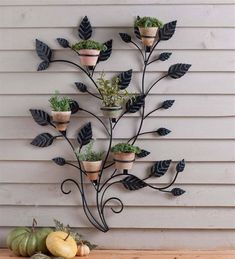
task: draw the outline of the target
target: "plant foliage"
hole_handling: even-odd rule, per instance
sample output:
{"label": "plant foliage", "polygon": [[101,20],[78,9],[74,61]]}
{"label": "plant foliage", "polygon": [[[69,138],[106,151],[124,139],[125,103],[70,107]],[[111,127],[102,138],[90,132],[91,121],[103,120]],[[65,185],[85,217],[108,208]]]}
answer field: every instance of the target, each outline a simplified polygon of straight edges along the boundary
{"label": "plant foliage", "polygon": [[90,143],[86,145],[84,152],[79,152],[79,148],[76,152],[76,154],[80,161],[101,161],[103,157],[104,153],[103,151],[99,152],[94,151],[93,149],[94,141],[90,141]]}
{"label": "plant foliage", "polygon": [[70,103],[71,105],[71,100],[67,97],[63,96],[59,96],[59,92],[57,90],[55,93],[49,100],[50,105],[52,110],[55,111],[61,111],[59,112],[69,111],[71,110]]}
{"label": "plant foliage", "polygon": [[92,49],[97,50],[104,51],[108,48],[103,44],[93,40],[84,40],[82,41],[81,41],[73,45],[72,44],[72,49],[77,51],[85,49]]}
{"label": "plant foliage", "polygon": [[99,90],[102,96],[102,100],[105,107],[117,107],[122,105],[133,95],[126,90],[125,89],[123,90],[120,89],[120,81],[119,77],[116,77],[112,78],[112,80],[105,79],[105,76],[103,72],[100,77],[97,81]]}
{"label": "plant foliage", "polygon": [[136,20],[134,26],[137,27],[145,27],[143,28],[152,27],[157,27],[161,28],[163,25],[163,23],[161,21],[154,17],[143,17],[141,18]]}
{"label": "plant foliage", "polygon": [[118,144],[117,144],[111,148],[111,152],[116,153],[133,153],[138,154],[142,151],[141,150],[138,146],[134,146],[130,144],[126,143],[120,143]]}

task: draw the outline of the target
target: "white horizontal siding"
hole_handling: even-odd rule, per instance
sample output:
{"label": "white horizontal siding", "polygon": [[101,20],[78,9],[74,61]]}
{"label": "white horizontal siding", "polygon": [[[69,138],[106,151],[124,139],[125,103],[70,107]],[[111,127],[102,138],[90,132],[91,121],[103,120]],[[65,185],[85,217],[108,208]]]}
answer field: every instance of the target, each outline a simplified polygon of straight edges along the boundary
{"label": "white horizontal siding", "polygon": [[[0,0],[0,183],[0,246],[5,246],[5,236],[12,226],[31,225],[32,218],[36,215],[40,226],[52,226],[54,217],[74,227],[79,227],[79,231],[101,248],[132,249],[232,249],[235,245],[234,222],[235,146],[235,95],[234,24],[235,1],[231,0],[148,0],[144,1],[132,0],[109,1],[105,0],[34,0]],[[57,166],[49,160],[56,156],[64,156],[73,162],[74,158],[63,141],[57,139],[56,144],[46,149],[40,149],[30,145],[30,141],[39,133],[53,130],[38,126],[32,119],[28,110],[32,108],[40,108],[49,111],[48,98],[57,89],[79,101],[80,105],[100,115],[98,102],[91,104],[91,97],[77,92],[73,82],[80,81],[86,83],[95,92],[88,79],[71,67],[61,64],[52,64],[50,69],[41,73],[35,71],[40,61],[35,52],[35,38],[39,38],[49,44],[55,50],[55,57],[66,58],[78,61],[74,55],[60,48],[55,39],[60,36],[69,39],[72,43],[77,41],[77,25],[84,14],[88,15],[94,27],[94,38],[103,42],[112,38],[114,51],[109,61],[101,63],[97,68],[98,72],[104,70],[109,78],[130,68],[134,70],[132,82],[129,88],[132,92],[138,91],[140,86],[141,68],[134,49],[120,40],[118,32],[126,32],[133,35],[132,24],[136,15],[150,15],[157,16],[166,22],[178,19],[178,27],[174,36],[171,40],[159,44],[155,56],[164,51],[173,53],[169,60],[150,65],[146,78],[147,85],[150,85],[166,71],[171,64],[182,62],[193,64],[187,75],[179,80],[165,79],[158,86],[153,88],[148,99],[147,111],[151,110],[167,99],[175,99],[174,106],[170,109],[153,113],[146,121],[143,131],[165,127],[173,131],[162,139],[155,134],[143,135],[137,144],[152,153],[147,157],[136,161],[132,172],[142,178],[149,174],[153,161],[171,158],[175,161],[166,175],[161,178],[150,178],[148,182],[161,186],[168,183],[174,176],[176,161],[185,157],[187,163],[185,172],[179,175],[177,186],[186,190],[186,194],[180,197],[173,198],[146,188],[137,192],[129,192],[121,186],[116,186],[106,195],[113,194],[121,198],[126,206],[122,214],[114,216],[107,207],[107,220],[113,230],[105,234],[92,229],[83,215],[80,198],[74,187],[66,185],[74,191],[71,195],[63,195],[60,191],[60,183],[68,177],[76,179],[77,173],[74,168]],[[107,144],[105,134],[97,122],[85,113],[77,113],[74,117],[69,128],[68,136],[75,142],[77,131],[84,122],[91,121],[98,144],[103,150]],[[138,124],[137,114],[125,116],[114,135],[118,140],[127,138],[134,134]],[[90,204],[93,204],[91,186],[85,180]],[[100,75],[97,71],[95,78]]]}

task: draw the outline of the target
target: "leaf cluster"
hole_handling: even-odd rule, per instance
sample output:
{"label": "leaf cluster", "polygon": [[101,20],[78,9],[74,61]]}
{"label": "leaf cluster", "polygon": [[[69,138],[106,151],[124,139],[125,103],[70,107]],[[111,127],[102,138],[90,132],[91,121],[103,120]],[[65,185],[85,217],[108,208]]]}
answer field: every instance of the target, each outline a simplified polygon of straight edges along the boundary
{"label": "leaf cluster", "polygon": [[65,111],[69,111],[71,110],[70,106],[71,102],[71,99],[67,98],[69,97],[63,96],[59,96],[59,92],[57,90],[54,95],[49,99],[50,107],[51,107],[53,111],[61,111],[61,112]]}
{"label": "leaf cluster", "polygon": [[98,88],[102,96],[102,101],[105,107],[116,107],[121,106],[134,94],[129,93],[126,89],[122,90],[120,88],[120,79],[117,77],[113,77],[111,80],[105,79],[105,76],[103,72],[100,77],[97,81],[98,85]]}
{"label": "leaf cluster", "polygon": [[126,143],[120,143],[118,144],[117,144],[111,148],[111,152],[116,153],[120,152],[125,153],[133,153],[138,154],[142,151],[141,150],[138,146],[134,146],[130,144]]}
{"label": "leaf cluster", "polygon": [[82,243],[87,245],[91,250],[96,248],[98,246],[94,244],[92,244],[88,241],[86,240],[82,240],[82,235],[79,234],[79,233],[72,231],[70,226],[69,225],[65,226],[64,225],[64,224],[59,221],[55,219],[54,218],[55,230],[56,231],[62,231],[68,233],[70,233],[70,236],[73,237],[77,244],[81,244]]}
{"label": "leaf cluster", "polygon": [[135,27],[145,27],[143,28],[152,27],[157,27],[161,28],[163,25],[163,23],[161,21],[154,17],[143,17],[141,18],[136,20],[135,23]]}
{"label": "leaf cluster", "polygon": [[104,153],[103,151],[101,152],[97,152],[93,150],[94,141],[90,141],[90,143],[86,145],[84,152],[82,152],[82,153],[78,151],[77,153],[76,151],[76,154],[80,161],[101,161],[103,157]]}
{"label": "leaf cluster", "polygon": [[93,40],[83,40],[79,42],[73,45],[72,44],[72,49],[78,51],[84,49],[92,49],[97,50],[104,51],[108,48],[103,44]]}

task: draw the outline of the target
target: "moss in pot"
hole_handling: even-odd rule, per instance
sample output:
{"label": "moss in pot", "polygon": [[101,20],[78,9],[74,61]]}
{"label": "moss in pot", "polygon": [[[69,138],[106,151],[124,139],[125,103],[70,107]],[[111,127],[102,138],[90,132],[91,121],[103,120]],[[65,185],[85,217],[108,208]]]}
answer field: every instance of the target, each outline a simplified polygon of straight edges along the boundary
{"label": "moss in pot", "polygon": [[100,52],[100,51],[104,51],[106,50],[106,46],[103,44],[96,41],[90,40],[84,40],[77,43],[72,46],[72,49],[78,52],[80,59],[82,65],[89,67],[93,67],[96,65]]}
{"label": "moss in pot", "polygon": [[153,44],[158,34],[158,30],[163,26],[163,23],[161,21],[154,17],[143,17],[141,18],[136,20],[135,23],[135,27],[138,27],[141,37],[143,45],[149,47],[151,47]]}
{"label": "moss in pot", "polygon": [[135,155],[140,153],[141,151],[142,150],[138,147],[127,143],[121,143],[117,144],[111,148],[111,152],[113,153],[113,158],[115,162],[115,167],[116,169],[127,170],[131,169],[133,165],[133,163],[135,159]]}
{"label": "moss in pot", "polygon": [[84,170],[87,174],[87,176],[91,181],[97,180],[99,173],[102,167],[102,161],[104,153],[103,151],[101,152],[97,152],[93,150],[94,141],[91,141],[90,143],[86,145],[84,152],[77,151],[76,154],[78,158],[81,162]]}
{"label": "moss in pot", "polygon": [[129,94],[127,90],[121,90],[120,88],[119,81],[120,81],[118,77],[115,77],[110,80],[106,79],[104,73],[102,73],[100,77],[97,81],[98,87],[102,97],[103,108],[102,106],[101,109],[104,116],[107,117],[111,119],[115,119],[119,117],[121,115],[122,111],[122,106],[133,94]]}
{"label": "moss in pot", "polygon": [[71,106],[70,108],[71,101],[68,97],[64,96],[60,96],[58,91],[56,91],[54,95],[49,99],[50,106],[52,110],[52,115],[53,121],[58,131],[62,132],[66,131],[68,125],[70,120],[71,114]]}

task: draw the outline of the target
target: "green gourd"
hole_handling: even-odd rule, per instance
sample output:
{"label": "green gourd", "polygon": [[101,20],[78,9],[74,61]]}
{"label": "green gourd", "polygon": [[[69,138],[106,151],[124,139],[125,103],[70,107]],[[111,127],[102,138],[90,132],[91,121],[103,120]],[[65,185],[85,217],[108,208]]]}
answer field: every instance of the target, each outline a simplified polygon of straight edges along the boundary
{"label": "green gourd", "polygon": [[25,227],[19,227],[14,229],[8,234],[7,239],[7,245],[10,250],[12,250],[15,255],[20,256],[31,256],[36,253],[39,252],[46,254],[50,253],[49,252],[46,246],[46,237],[47,237],[49,233],[50,233],[54,231],[50,228],[40,228],[36,229],[35,227],[37,223],[35,219],[33,219],[32,229]]}

